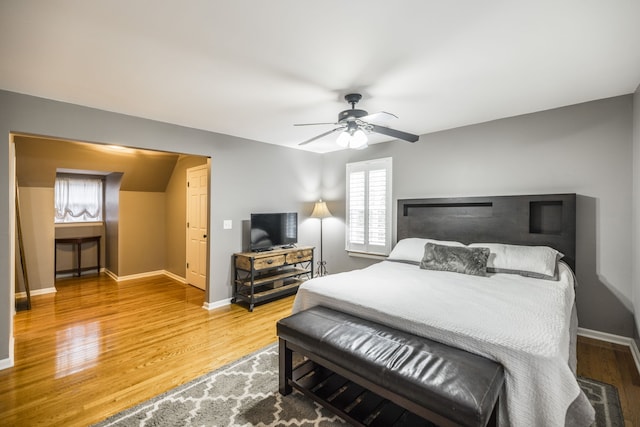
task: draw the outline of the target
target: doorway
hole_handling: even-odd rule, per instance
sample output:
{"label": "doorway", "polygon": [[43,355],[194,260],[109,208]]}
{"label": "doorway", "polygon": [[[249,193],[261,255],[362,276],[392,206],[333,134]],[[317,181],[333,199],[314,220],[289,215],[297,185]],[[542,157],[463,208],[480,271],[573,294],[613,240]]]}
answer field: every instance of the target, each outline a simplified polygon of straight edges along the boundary
{"label": "doorway", "polygon": [[[19,185],[28,186],[32,197],[43,195],[41,206],[53,206],[48,199],[53,200],[53,180],[48,177],[55,176],[56,168],[87,170],[123,171],[119,210],[120,216],[116,224],[107,224],[106,236],[107,246],[101,264],[113,268],[116,280],[161,273],[186,284],[186,251],[184,243],[186,239],[186,169],[196,166],[202,167],[208,173],[210,162],[209,157],[139,149],[114,151],[104,144],[80,142],[30,135],[16,134],[12,137],[16,163],[15,176]],[[46,212],[47,220],[36,222],[46,229],[33,231],[31,257],[27,254],[27,263],[33,263],[29,269],[31,289],[51,290],[55,293],[53,270],[53,240],[55,233],[52,216]],[[209,258],[205,255],[203,262],[206,270]],[[209,209],[206,203],[204,216],[208,217]],[[76,154],[69,154],[68,150],[74,148]],[[115,237],[111,239],[110,233],[115,231]],[[156,174],[161,171],[165,171],[162,176]]]}
{"label": "doorway", "polygon": [[207,247],[208,225],[208,183],[209,179],[208,168],[205,165],[187,169],[187,231],[186,254],[186,277],[187,283],[191,284],[201,289],[205,290],[206,286],[207,273]]}

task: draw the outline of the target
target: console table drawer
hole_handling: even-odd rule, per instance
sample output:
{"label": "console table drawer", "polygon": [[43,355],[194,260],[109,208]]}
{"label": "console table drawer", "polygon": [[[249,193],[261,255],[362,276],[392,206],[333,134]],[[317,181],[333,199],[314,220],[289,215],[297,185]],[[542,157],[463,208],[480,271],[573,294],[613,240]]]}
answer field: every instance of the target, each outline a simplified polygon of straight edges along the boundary
{"label": "console table drawer", "polygon": [[276,255],[267,257],[258,258],[252,257],[237,256],[235,262],[236,268],[242,269],[246,271],[251,271],[251,261],[253,258],[253,270],[260,270],[268,268],[277,267],[281,266],[285,264],[286,259],[284,254],[280,255]]}
{"label": "console table drawer", "polygon": [[281,266],[285,264],[285,255],[279,255],[263,258],[256,258],[254,261],[254,269],[257,270]]}
{"label": "console table drawer", "polygon": [[307,250],[301,250],[294,252],[286,254],[286,264],[292,264],[311,260],[313,256],[313,252],[312,248]]}

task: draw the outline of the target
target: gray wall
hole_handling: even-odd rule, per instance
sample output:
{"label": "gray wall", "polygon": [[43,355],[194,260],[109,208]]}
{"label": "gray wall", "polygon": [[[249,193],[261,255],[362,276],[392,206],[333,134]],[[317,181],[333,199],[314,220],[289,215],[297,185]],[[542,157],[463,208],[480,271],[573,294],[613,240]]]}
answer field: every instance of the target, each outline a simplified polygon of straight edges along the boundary
{"label": "gray wall", "polygon": [[[54,238],[63,236],[56,236],[56,229],[53,219],[55,215],[54,188],[28,187],[19,187],[20,218],[26,267],[30,291],[37,293],[41,290],[51,290],[54,286]],[[73,268],[73,262],[67,264],[65,261],[73,261],[65,256],[64,250],[68,249],[68,245],[63,245],[57,250],[59,258],[58,270]],[[24,281],[15,289],[21,292],[25,291]],[[53,243],[50,245],[42,245],[42,240]],[[88,259],[95,259],[95,255]]]}
{"label": "gray wall", "polygon": [[[640,236],[630,232],[632,219],[632,177],[640,171],[633,167],[633,146],[640,146],[637,134],[633,136],[634,117],[633,96],[623,96],[426,135],[416,144],[397,142],[376,145],[362,151],[347,151],[318,155],[241,139],[8,92],[0,91],[0,135],[21,132],[85,141],[111,143],[211,157],[210,262],[209,288],[206,300],[213,303],[231,296],[231,254],[242,249],[242,224],[248,220],[250,212],[299,211],[299,236],[301,244],[319,245],[319,220],[307,219],[315,200],[323,196],[335,217],[324,220],[324,255],[331,273],[367,266],[374,261],[346,256],[344,249],[344,177],[346,162],[390,156],[394,158],[394,198],[573,192],[578,194],[578,239],[577,270],[579,282],[577,301],[582,327],[627,336],[634,335],[633,305],[639,306],[638,272],[632,269],[632,241],[639,242]],[[9,272],[10,253],[14,249],[10,214],[13,204],[11,156],[6,148],[0,151],[0,170],[10,171],[0,175],[0,199],[10,202],[0,206],[0,275],[0,356],[0,361],[8,358],[12,323],[12,298],[13,279]],[[222,230],[224,219],[233,220],[233,230]]]}
{"label": "gray wall", "polygon": [[151,272],[164,270],[165,264],[166,218],[165,207],[166,201],[164,192],[120,191],[119,196],[118,251],[118,276],[123,277]]}
{"label": "gray wall", "polygon": [[633,278],[633,298],[635,310],[636,332],[634,337],[639,348],[640,348],[640,253],[640,84],[633,95],[633,103],[634,107],[633,114],[633,216],[632,223],[633,249],[632,254]]}
{"label": "gray wall", "polygon": [[[581,327],[631,337],[634,332],[632,293],[631,223],[632,165],[632,97],[629,95],[485,123],[422,136],[416,145],[402,142],[374,145],[363,151],[344,151],[328,154],[323,158],[324,196],[332,212],[344,219],[345,162],[393,156],[393,185],[394,203],[399,198],[443,197],[554,193],[577,193],[577,274],[578,278],[577,301]],[[344,271],[367,265],[374,261],[350,257],[344,251],[344,221],[333,218],[325,222],[325,258],[330,272]]]}
{"label": "gray wall", "polygon": [[105,243],[105,269],[118,276],[119,274],[119,233],[120,211],[120,191],[123,174],[117,172],[109,174],[106,178],[105,199],[105,226],[106,230]]}
{"label": "gray wall", "polygon": [[[320,197],[321,155],[259,143],[230,136],[197,130],[4,91],[0,91],[0,133],[8,141],[11,132],[34,134],[87,142],[116,143],[128,146],[211,157],[210,262],[209,287],[205,299],[211,303],[231,297],[231,254],[242,249],[242,221],[248,220],[250,212],[287,210],[300,212],[300,244],[317,245],[317,233],[310,221],[305,221],[314,200]],[[0,262],[0,359],[0,365],[10,357],[13,304],[12,293],[15,279],[10,274],[10,254],[14,250],[13,225],[10,221],[13,204],[13,177],[14,166],[11,162],[10,150],[6,144],[0,151],[0,200],[6,201],[0,204]],[[233,220],[233,230],[222,230],[223,219]]]}

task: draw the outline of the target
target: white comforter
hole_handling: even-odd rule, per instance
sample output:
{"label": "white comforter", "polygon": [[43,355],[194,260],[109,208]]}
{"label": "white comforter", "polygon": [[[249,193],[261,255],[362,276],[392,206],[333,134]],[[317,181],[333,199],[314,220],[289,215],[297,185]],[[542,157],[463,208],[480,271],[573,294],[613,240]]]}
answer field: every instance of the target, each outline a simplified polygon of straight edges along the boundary
{"label": "white comforter", "polygon": [[[493,274],[486,278],[448,272],[421,270],[418,266],[388,261],[384,261],[364,269],[309,280],[300,287],[293,306],[294,313],[318,305],[329,307],[421,336],[428,337],[500,362],[505,367],[506,385],[500,407],[501,425],[524,426],[564,426],[567,409],[581,391],[568,363],[570,339],[569,332],[571,311],[574,300],[574,288],[573,275],[566,265],[560,263],[560,281],[550,281],[523,277],[511,274]],[[582,408],[593,420],[593,407]]]}

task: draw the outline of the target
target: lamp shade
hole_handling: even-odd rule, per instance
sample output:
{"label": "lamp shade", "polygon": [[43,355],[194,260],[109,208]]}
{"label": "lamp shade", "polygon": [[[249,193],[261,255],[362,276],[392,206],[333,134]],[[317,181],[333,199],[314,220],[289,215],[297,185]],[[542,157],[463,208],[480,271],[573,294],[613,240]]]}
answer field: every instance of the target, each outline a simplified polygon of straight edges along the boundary
{"label": "lamp shade", "polygon": [[322,219],[324,218],[331,217],[332,215],[328,209],[325,202],[321,200],[319,200],[319,201],[315,203],[313,210],[310,216],[312,218],[318,218]]}

